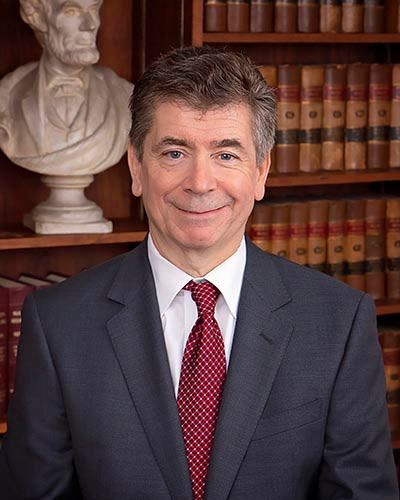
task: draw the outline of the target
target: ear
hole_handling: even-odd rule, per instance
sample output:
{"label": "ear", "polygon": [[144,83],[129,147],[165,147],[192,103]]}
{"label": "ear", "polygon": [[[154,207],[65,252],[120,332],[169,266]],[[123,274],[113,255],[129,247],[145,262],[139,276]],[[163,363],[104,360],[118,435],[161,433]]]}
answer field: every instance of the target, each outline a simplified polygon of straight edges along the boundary
{"label": "ear", "polygon": [[46,15],[43,6],[39,8],[35,8],[33,12],[28,13],[22,8],[20,8],[20,13],[23,20],[29,25],[30,25],[33,30],[42,33],[47,33],[48,29],[46,21]]}
{"label": "ear", "polygon": [[143,168],[142,164],[137,157],[135,149],[131,142],[129,142],[128,149],[128,161],[132,182],[131,190],[134,196],[138,197],[142,195],[142,168]]}
{"label": "ear", "polygon": [[258,201],[262,200],[265,194],[265,185],[268,174],[270,169],[271,159],[270,152],[268,152],[264,160],[261,164],[256,167],[257,171],[256,175],[257,175],[256,181],[255,192],[255,200]]}

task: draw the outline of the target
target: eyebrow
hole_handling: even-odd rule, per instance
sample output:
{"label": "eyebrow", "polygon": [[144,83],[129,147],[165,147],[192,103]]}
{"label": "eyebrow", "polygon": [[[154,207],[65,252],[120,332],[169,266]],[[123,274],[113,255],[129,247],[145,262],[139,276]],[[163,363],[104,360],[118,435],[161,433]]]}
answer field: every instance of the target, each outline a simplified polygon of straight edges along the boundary
{"label": "eyebrow", "polygon": [[231,147],[236,148],[241,150],[245,150],[244,146],[241,143],[239,139],[235,138],[228,138],[220,141],[213,141],[210,143],[212,148],[222,148]]}
{"label": "eyebrow", "polygon": [[[185,147],[194,148],[195,146],[193,142],[189,140],[170,136],[167,136],[163,138],[156,144],[155,149],[159,149],[165,146],[180,146]],[[217,140],[211,141],[210,146],[213,148],[220,148],[233,147],[241,150],[245,150],[239,139],[235,138],[225,138],[227,139]]]}

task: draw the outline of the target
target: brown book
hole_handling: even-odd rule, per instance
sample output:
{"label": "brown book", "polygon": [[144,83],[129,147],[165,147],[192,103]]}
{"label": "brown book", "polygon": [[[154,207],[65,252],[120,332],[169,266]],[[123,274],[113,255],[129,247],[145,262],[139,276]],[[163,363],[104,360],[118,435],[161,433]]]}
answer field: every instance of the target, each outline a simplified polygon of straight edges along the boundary
{"label": "brown book", "polygon": [[326,269],[327,241],[327,234],[328,212],[329,204],[327,200],[312,200],[308,202],[309,213],[308,226],[308,267],[324,272]]}
{"label": "brown book", "polygon": [[206,0],[204,8],[205,28],[205,32],[225,32],[227,28],[227,9],[226,0]]}
{"label": "brown book", "polygon": [[301,67],[301,106],[300,119],[299,142],[299,170],[305,172],[314,172],[320,170],[321,164],[321,137],[322,115],[322,94],[324,79],[324,67],[317,65],[306,65]]}
{"label": "brown book", "polygon": [[346,282],[351,286],[365,292],[365,203],[362,198],[346,199],[346,224],[345,255],[347,271]]}
{"label": "brown book", "polygon": [[293,65],[279,65],[278,70],[277,118],[276,145],[276,170],[280,173],[292,173],[299,171],[299,155],[298,132],[300,121],[300,67]]}
{"label": "brown book", "polygon": [[323,122],[322,137],[321,160],[321,170],[340,170],[344,169],[344,136],[345,114],[346,65],[327,65],[325,68],[325,82],[323,88]]}
{"label": "brown book", "polygon": [[370,64],[369,87],[369,106],[368,129],[368,150],[367,154],[368,162],[368,169],[380,169],[388,167],[389,155],[389,139],[390,117],[390,107],[392,71],[390,64]]}
{"label": "brown book", "polygon": [[274,21],[274,31],[278,33],[293,33],[297,31],[297,0],[275,0]]}
{"label": "brown book", "polygon": [[307,265],[308,235],[308,203],[303,201],[304,202],[292,202],[290,205],[290,213],[289,258],[292,261],[302,265]]}
{"label": "brown book", "polygon": [[363,22],[364,4],[364,0],[342,0],[342,31],[346,33],[358,33],[363,31]]}
{"label": "brown book", "polygon": [[319,0],[298,0],[298,31],[306,33],[314,33],[319,32],[319,27],[320,23],[319,19],[320,15],[320,5]]}
{"label": "brown book", "polygon": [[365,33],[383,33],[385,30],[384,7],[384,0],[364,0],[364,17],[363,28]]}
{"label": "brown book", "polygon": [[392,90],[391,101],[390,124],[390,128],[389,137],[390,141],[389,146],[389,168],[400,168],[400,64],[394,64],[392,70]]}
{"label": "brown book", "polygon": [[287,258],[289,254],[290,219],[290,203],[282,202],[276,202],[271,204],[272,211],[271,212],[271,245],[270,249],[271,253]]}
{"label": "brown book", "polygon": [[346,102],[345,153],[345,170],[362,170],[366,169],[367,163],[367,142],[368,108],[368,89],[369,65],[361,63],[348,64],[347,71]]}
{"label": "brown book", "polygon": [[[268,85],[274,89],[277,95],[278,78],[277,65],[266,65],[264,66],[258,67],[258,69],[266,81]],[[276,173],[276,147],[274,146],[271,151],[271,161],[269,173],[272,174]]]}
{"label": "brown book", "polygon": [[379,339],[382,349],[386,383],[386,396],[388,411],[390,429],[391,433],[392,441],[398,441],[400,438],[400,327],[395,325],[388,325],[384,324],[379,326]]}
{"label": "brown book", "polygon": [[320,9],[320,32],[326,32],[337,33],[341,31],[342,5],[342,0],[321,0]]}
{"label": "brown book", "polygon": [[249,0],[227,0],[227,32],[249,32]]}
{"label": "brown book", "polygon": [[327,273],[332,276],[342,281],[345,281],[345,238],[346,206],[346,201],[343,199],[329,199],[328,216],[327,243]]}
{"label": "brown book", "polygon": [[271,223],[272,209],[271,204],[267,203],[256,203],[253,210],[251,219],[251,223],[249,232],[249,236],[253,243],[257,245],[260,248],[265,251],[271,251]]}
{"label": "brown book", "polygon": [[273,12],[274,6],[272,0],[250,0],[250,32],[273,32]]}
{"label": "brown book", "polygon": [[385,267],[386,245],[385,229],[386,209],[386,199],[381,197],[369,197],[365,199],[365,291],[371,295],[376,300],[385,298]]}
{"label": "brown book", "polygon": [[387,298],[400,299],[400,197],[388,197],[386,205],[386,259],[387,281]]}
{"label": "brown book", "polygon": [[8,289],[0,287],[0,422],[5,420],[7,407],[8,395],[8,385],[7,381],[8,377],[7,375],[8,369],[8,323],[7,319],[8,313]]}

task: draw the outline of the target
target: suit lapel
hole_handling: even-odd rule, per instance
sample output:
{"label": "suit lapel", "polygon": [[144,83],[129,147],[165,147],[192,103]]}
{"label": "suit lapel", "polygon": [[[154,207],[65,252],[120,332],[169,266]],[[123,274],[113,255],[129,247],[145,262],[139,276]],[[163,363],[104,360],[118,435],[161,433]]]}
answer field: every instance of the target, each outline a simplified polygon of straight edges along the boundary
{"label": "suit lapel", "polygon": [[110,299],[124,304],[124,308],[109,321],[107,325],[114,349],[135,407],[172,498],[178,500],[192,500],[192,495],[187,463],[179,418],[159,314],[155,289],[150,267],[147,258],[147,245],[143,244],[135,251],[128,255],[119,273],[109,294]]}
{"label": "suit lapel", "polygon": [[271,258],[262,253],[247,241],[248,254],[238,313],[233,346],[219,416],[207,484],[206,499],[211,500],[225,500],[228,496],[259,419],[267,401],[277,372],[294,327],[284,316],[286,309],[284,305],[290,301],[290,297]]}

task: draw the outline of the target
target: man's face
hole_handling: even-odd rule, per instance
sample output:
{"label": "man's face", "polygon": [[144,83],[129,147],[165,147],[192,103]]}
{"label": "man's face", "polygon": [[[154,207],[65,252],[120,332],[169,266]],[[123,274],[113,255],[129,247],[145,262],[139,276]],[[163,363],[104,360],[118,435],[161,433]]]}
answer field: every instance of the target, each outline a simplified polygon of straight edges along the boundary
{"label": "man's face", "polygon": [[46,46],[47,50],[63,63],[74,66],[84,66],[93,64],[97,62],[99,58],[99,53],[96,47],[96,37],[100,24],[99,11],[102,1],[90,0],[51,0],[49,7],[47,19],[48,30],[46,38]]}
{"label": "man's face", "polygon": [[256,153],[251,131],[251,116],[248,107],[243,104],[210,110],[203,113],[181,104],[171,103],[162,103],[156,106],[152,127],[144,140],[144,151],[142,161],[137,160],[134,150],[130,147],[129,156],[132,178],[132,193],[137,196],[142,195],[153,238],[162,255],[169,257],[191,250],[215,250],[215,256],[228,256],[236,250],[244,233],[245,225],[255,201],[263,198],[265,182],[269,166],[269,156],[262,165],[256,166]]}

